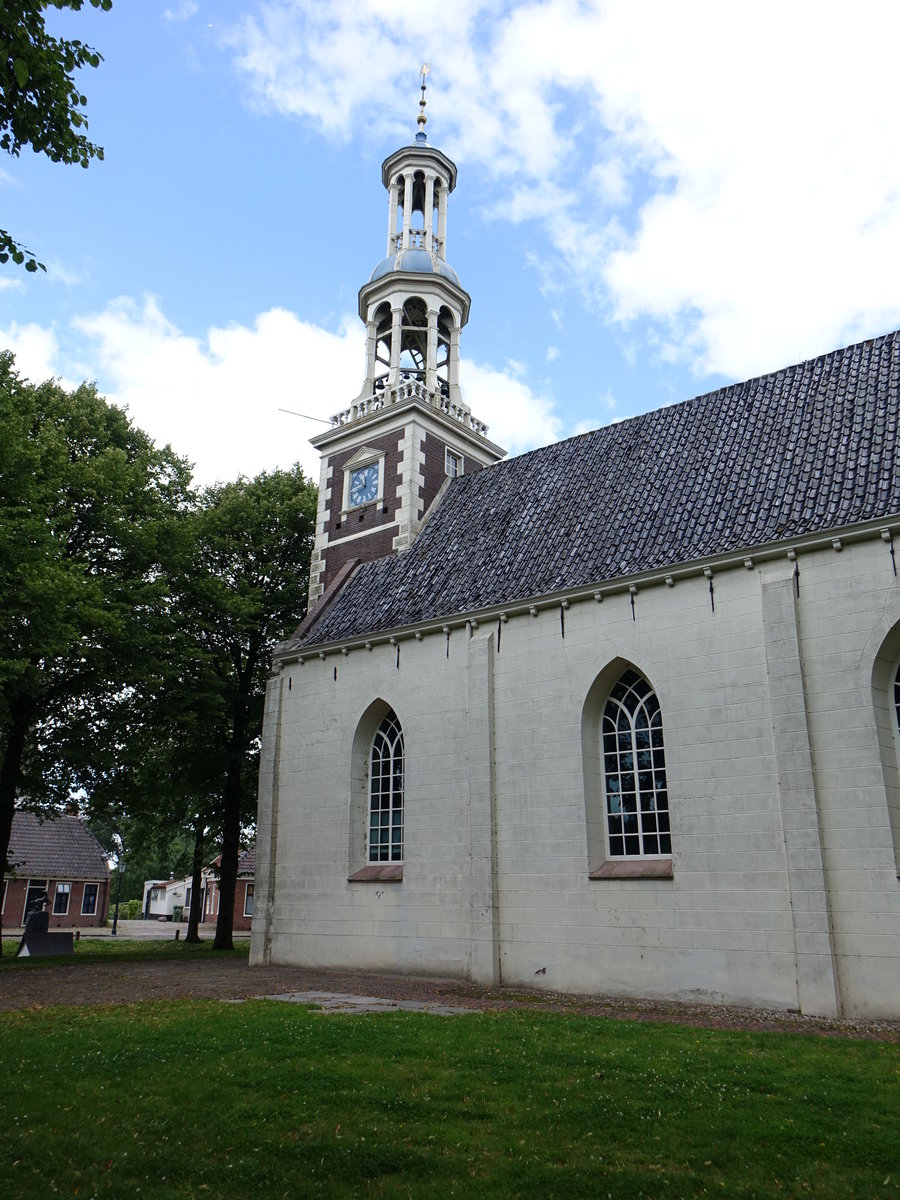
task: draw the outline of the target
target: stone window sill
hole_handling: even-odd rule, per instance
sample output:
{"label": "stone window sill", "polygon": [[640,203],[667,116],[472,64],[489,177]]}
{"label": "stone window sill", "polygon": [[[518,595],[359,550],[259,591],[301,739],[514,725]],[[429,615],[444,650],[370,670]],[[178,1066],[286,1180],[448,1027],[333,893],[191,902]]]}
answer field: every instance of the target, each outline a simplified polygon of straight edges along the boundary
{"label": "stone window sill", "polygon": [[403,881],[403,864],[370,864],[355,872],[348,877],[348,882],[376,882]]}
{"label": "stone window sill", "polygon": [[589,873],[590,880],[634,878],[663,878],[670,879],[674,878],[673,863],[671,859],[614,859],[606,862],[599,868]]}

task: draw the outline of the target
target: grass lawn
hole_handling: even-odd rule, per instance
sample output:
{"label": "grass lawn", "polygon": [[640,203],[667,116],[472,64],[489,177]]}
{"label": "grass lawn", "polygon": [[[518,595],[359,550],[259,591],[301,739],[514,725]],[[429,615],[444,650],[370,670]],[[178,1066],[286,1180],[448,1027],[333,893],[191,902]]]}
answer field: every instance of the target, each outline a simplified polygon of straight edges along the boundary
{"label": "grass lawn", "polygon": [[11,1198],[82,1197],[359,1197],[584,1197],[621,1200],[686,1197],[897,1197],[900,1193],[900,1050],[893,1044],[781,1034],[753,1034],[523,1012],[445,1018],[409,1013],[356,1016],[325,1014],[277,1002],[224,1003],[175,1001],[93,1009],[54,1009],[0,1014],[0,1042],[5,1078],[0,1100],[0,1147],[4,1194]]}
{"label": "grass lawn", "polygon": [[[118,937],[84,938],[74,943],[74,954],[79,964],[106,961],[110,959],[148,960],[164,958],[182,958],[194,955],[206,957],[234,956],[247,957],[249,953],[249,939],[237,940],[233,951],[217,951],[212,949],[212,940],[209,936],[199,944],[189,944],[182,940],[166,939],[130,939]],[[4,935],[2,946],[2,971],[25,969],[39,969],[43,966],[61,965],[72,961],[72,955],[16,958],[20,938]]]}

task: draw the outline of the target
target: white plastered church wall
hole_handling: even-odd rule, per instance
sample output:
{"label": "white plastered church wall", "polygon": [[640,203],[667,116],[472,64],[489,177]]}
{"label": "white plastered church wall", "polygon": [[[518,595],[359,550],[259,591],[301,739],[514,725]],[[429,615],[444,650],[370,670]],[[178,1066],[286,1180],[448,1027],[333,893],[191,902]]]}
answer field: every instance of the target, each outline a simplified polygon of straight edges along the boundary
{"label": "white plastered church wall", "polygon": [[[275,864],[279,883],[267,926],[254,925],[254,959],[281,962],[453,976],[554,989],[796,1008],[809,1012],[897,1015],[898,914],[896,873],[880,752],[873,721],[872,670],[880,631],[900,621],[900,593],[882,542],[873,541],[800,555],[799,590],[787,559],[714,575],[712,599],[703,575],[638,591],[633,615],[628,593],[572,605],[564,614],[565,638],[557,606],[506,621],[497,653],[497,621],[452,630],[449,657],[443,634],[401,639],[399,670],[396,646],[381,644],[283,667],[282,700]],[[674,879],[589,879],[585,805],[603,805],[602,795],[585,797],[581,728],[583,708],[595,677],[617,660],[635,665],[650,680],[662,705],[672,821]],[[400,883],[350,883],[350,743],[361,715],[376,696],[394,708],[404,728],[407,768],[404,878]],[[792,663],[780,623],[794,621],[796,653]],[[261,843],[268,818],[260,805]]]}

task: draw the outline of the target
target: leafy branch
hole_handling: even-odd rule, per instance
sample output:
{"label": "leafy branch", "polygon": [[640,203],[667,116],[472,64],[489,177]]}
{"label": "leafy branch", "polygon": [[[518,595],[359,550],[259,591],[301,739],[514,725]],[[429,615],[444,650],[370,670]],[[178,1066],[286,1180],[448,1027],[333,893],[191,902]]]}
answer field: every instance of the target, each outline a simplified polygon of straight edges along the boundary
{"label": "leafy branch", "polygon": [[[103,58],[95,49],[78,40],[59,39],[46,31],[45,10],[49,7],[81,11],[85,0],[4,0],[0,10],[0,150],[18,158],[23,147],[30,144],[34,152],[46,154],[52,161],[88,167],[92,158],[103,160],[103,149],[87,138],[88,121],[84,111],[88,99],[75,84],[74,72],[83,67],[98,67]],[[46,268],[28,251],[5,230],[0,230],[0,263],[13,262],[31,272]],[[112,0],[90,0],[91,6],[109,12]]]}

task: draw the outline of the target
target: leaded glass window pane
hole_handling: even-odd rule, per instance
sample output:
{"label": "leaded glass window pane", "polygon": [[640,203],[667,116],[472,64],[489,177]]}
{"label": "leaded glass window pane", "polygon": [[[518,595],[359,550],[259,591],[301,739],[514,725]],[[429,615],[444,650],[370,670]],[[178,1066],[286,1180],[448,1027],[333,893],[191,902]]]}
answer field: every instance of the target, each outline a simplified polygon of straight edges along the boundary
{"label": "leaded glass window pane", "polygon": [[370,784],[368,862],[403,862],[403,825],[404,749],[402,729],[394,713],[390,709],[375,732],[370,757]]}
{"label": "leaded glass window pane", "polygon": [[[661,710],[656,696],[647,680],[633,670],[627,670],[613,688],[602,717],[602,744],[610,857],[671,854],[671,843]],[[900,677],[897,683],[898,714],[900,714]]]}

